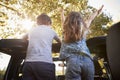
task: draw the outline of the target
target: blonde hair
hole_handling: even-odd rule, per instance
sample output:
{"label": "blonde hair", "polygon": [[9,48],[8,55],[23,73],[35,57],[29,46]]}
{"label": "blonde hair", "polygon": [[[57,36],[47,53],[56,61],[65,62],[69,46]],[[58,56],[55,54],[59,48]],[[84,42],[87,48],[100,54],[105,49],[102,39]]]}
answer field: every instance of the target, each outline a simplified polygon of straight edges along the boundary
{"label": "blonde hair", "polygon": [[70,12],[66,18],[64,23],[63,26],[63,30],[64,42],[69,43],[78,41],[82,39],[84,35],[84,30],[86,29],[86,25],[81,17],[80,13],[78,12]]}
{"label": "blonde hair", "polygon": [[52,23],[51,19],[47,14],[43,13],[37,17],[37,24],[40,25],[51,25]]}

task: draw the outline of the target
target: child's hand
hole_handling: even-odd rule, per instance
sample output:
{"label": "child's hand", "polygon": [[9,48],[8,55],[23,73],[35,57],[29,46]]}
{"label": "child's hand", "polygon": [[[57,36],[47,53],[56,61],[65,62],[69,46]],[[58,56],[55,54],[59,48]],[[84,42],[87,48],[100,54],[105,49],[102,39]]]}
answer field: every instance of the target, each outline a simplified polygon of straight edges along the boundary
{"label": "child's hand", "polygon": [[98,11],[98,15],[102,10],[104,6],[103,4],[100,8],[101,9],[98,9],[97,13]]}

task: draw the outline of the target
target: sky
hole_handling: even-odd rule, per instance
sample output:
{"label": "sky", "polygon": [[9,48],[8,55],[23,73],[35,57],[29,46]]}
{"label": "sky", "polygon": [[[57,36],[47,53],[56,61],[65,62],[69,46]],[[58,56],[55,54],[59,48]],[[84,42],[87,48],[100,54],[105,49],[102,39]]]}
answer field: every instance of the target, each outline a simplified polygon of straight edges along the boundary
{"label": "sky", "polygon": [[90,5],[98,9],[100,9],[98,8],[102,6],[100,5],[104,5],[104,7],[102,11],[111,16],[112,16],[113,21],[116,22],[120,21],[120,0],[89,0],[89,5]]}

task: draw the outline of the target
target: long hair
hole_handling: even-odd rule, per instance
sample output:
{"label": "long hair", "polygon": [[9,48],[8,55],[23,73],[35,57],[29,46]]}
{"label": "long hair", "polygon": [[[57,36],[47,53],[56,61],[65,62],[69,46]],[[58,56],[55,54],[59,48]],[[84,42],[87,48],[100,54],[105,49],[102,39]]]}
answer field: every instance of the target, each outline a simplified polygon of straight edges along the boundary
{"label": "long hair", "polygon": [[82,39],[84,34],[84,31],[86,27],[86,25],[81,17],[80,13],[78,12],[70,12],[66,18],[64,23],[63,26],[63,30],[64,42],[69,43],[78,41]]}

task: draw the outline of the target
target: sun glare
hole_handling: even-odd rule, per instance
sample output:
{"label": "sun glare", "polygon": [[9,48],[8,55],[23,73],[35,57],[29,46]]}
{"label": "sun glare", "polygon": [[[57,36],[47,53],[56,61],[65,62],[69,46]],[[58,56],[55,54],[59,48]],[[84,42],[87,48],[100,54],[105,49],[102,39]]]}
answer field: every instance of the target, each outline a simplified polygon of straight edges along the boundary
{"label": "sun glare", "polygon": [[22,27],[28,31],[33,27],[34,23],[34,22],[28,19],[24,19],[23,21],[22,19],[21,25],[22,23]]}

